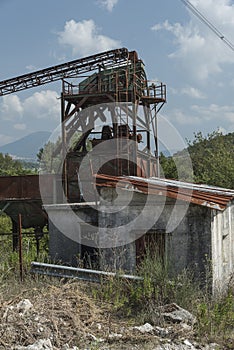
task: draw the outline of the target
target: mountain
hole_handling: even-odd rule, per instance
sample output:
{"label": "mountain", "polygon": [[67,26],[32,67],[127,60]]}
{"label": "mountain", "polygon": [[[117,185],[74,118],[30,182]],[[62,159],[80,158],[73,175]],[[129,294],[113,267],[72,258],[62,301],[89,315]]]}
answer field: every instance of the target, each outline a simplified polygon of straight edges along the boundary
{"label": "mountain", "polygon": [[15,158],[32,161],[36,160],[39,149],[43,147],[44,145],[48,140],[51,134],[50,132],[44,131],[38,131],[40,132],[35,132],[28,135],[14,142],[6,144],[7,145],[1,146],[0,147],[0,153],[6,154],[10,154],[13,158]]}

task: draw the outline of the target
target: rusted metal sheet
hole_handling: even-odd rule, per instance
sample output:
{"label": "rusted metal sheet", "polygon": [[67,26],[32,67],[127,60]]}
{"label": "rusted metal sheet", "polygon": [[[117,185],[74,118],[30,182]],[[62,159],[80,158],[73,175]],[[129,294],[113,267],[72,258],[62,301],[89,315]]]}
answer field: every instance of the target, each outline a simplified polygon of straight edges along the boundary
{"label": "rusted metal sheet", "polygon": [[47,175],[39,177],[38,175],[25,175],[21,176],[4,176],[0,177],[0,210],[6,213],[11,218],[13,222],[17,222],[18,213],[22,215],[22,227],[24,228],[35,227],[33,228],[39,227],[43,228],[47,223],[47,214],[42,208],[42,202],[40,190],[40,186],[44,186],[43,192],[47,194],[47,198],[42,198],[52,204],[53,199],[53,185],[56,180],[56,176],[52,175]]}
{"label": "rusted metal sheet", "polygon": [[39,177],[36,175],[29,175],[25,176],[6,176],[0,177],[0,201],[4,200],[29,199],[40,199],[39,182]]}
{"label": "rusted metal sheet", "polygon": [[164,196],[169,198],[176,199],[219,210],[224,210],[230,201],[234,199],[234,190],[211,186],[195,184],[172,180],[162,179],[153,177],[151,178],[143,178],[131,176],[118,177],[106,175],[98,175],[96,177],[96,185],[106,187],[116,187],[118,182],[118,187],[128,190],[139,191],[146,194]]}
{"label": "rusted metal sheet", "polygon": [[[24,175],[22,176],[4,176],[0,177],[0,201],[23,200],[41,200],[40,188],[39,181],[39,175]],[[54,177],[53,175],[45,175],[45,180],[44,182],[41,176],[40,182],[44,184],[41,184],[46,187],[45,193],[48,193],[48,197],[53,197],[53,192],[52,194]]]}

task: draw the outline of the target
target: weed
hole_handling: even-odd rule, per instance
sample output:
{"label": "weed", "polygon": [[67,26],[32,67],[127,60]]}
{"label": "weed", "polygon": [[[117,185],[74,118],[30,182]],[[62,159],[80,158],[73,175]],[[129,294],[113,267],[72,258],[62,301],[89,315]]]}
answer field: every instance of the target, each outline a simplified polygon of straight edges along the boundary
{"label": "weed", "polygon": [[215,299],[206,297],[203,301],[199,302],[197,306],[196,314],[198,322],[197,323],[197,330],[200,337],[206,335],[212,338],[219,339],[226,343],[226,341],[231,337],[234,341],[234,331],[233,327],[234,323],[234,298],[233,289],[229,288],[225,294],[220,297]]}
{"label": "weed", "polygon": [[[228,350],[234,348],[234,333],[233,329],[234,321],[234,279],[230,280],[227,292],[224,295],[214,298],[211,293],[209,286],[209,278],[207,278],[202,290],[199,285],[195,280],[193,274],[188,270],[183,270],[179,275],[171,276],[170,271],[170,266],[158,254],[156,249],[153,255],[151,249],[151,253],[147,251],[144,259],[138,267],[135,275],[142,276],[142,281],[132,281],[121,277],[121,271],[118,272],[116,277],[104,277],[99,285],[93,284],[90,289],[94,298],[112,305],[112,311],[115,316],[131,319],[135,322],[148,322],[157,323],[161,325],[163,321],[159,316],[155,317],[155,309],[159,306],[170,303],[175,303],[191,312],[197,317],[196,329],[198,338],[204,338],[219,342],[221,340]],[[29,273],[31,261],[36,259],[44,263],[48,258],[47,254],[48,240],[48,236],[45,235],[41,240],[41,251],[37,257],[36,246],[34,240],[36,238],[23,235],[23,254],[24,282],[20,284],[19,275],[19,259],[18,252],[12,252],[12,244],[10,236],[1,236],[0,245],[0,294],[1,299],[11,295],[16,295],[22,293],[22,288],[29,287],[33,294],[34,288],[39,288],[43,285],[52,284],[57,284],[56,280],[51,281],[48,277],[32,278]],[[5,217],[1,218],[0,232],[10,232],[8,226],[10,221]],[[94,350],[98,344],[93,343]],[[210,266],[206,271],[210,272]]]}
{"label": "weed", "polygon": [[185,269],[179,274],[172,277],[169,272],[169,268],[167,262],[163,261],[157,254],[147,254],[138,268],[137,275],[143,277],[143,281],[132,281],[123,279],[119,276],[110,278],[103,280],[99,289],[95,288],[94,297],[113,304],[113,312],[121,316],[134,318],[136,322],[148,322],[160,325],[163,325],[164,320],[154,311],[158,307],[170,303],[175,303],[191,312],[197,318],[196,329],[198,338],[204,338],[216,341],[221,341],[225,344],[233,344],[234,338],[233,326],[234,322],[234,284],[229,286],[227,293],[218,299],[212,296],[209,286],[200,286],[191,271]]}

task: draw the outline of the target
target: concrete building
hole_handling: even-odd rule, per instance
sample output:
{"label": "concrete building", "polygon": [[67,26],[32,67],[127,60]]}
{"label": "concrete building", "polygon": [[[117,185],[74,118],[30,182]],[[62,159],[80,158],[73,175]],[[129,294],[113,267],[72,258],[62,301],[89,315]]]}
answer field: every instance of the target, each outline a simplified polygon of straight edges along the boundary
{"label": "concrete building", "polygon": [[[177,274],[186,268],[191,269],[198,278],[202,280],[206,277],[207,267],[211,267],[211,280],[213,291],[224,289],[234,270],[234,190],[194,184],[158,178],[146,178],[127,176],[121,177],[102,175],[97,175],[96,182],[100,195],[98,203],[84,203],[53,205],[47,205],[46,210],[49,216],[50,246],[50,255],[53,260],[57,260],[77,266],[79,258],[85,259],[87,267],[106,269],[114,271],[120,269],[133,273],[147,249],[156,250],[167,261],[173,274]],[[118,183],[118,197],[116,193],[116,187]]]}

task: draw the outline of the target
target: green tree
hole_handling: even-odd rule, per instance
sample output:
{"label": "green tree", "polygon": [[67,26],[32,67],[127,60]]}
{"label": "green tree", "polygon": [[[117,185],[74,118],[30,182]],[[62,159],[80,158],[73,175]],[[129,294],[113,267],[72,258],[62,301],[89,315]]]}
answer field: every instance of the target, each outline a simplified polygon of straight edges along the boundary
{"label": "green tree", "polygon": [[214,131],[213,133],[207,135],[207,137],[203,136],[201,132],[194,135],[195,136],[193,141],[188,141],[188,151],[192,160],[194,172],[194,182],[199,183],[203,183],[229,188],[234,188],[234,133],[225,135],[218,131]]}
{"label": "green tree", "polygon": [[[214,131],[214,132],[205,136],[200,132],[194,134],[194,139],[187,141],[188,145],[187,149],[176,153],[171,157],[160,156],[160,163],[163,169],[166,178],[178,178],[176,166],[178,167],[182,167],[183,179],[180,176],[180,180],[191,181],[191,180],[196,183],[203,183],[211,185],[229,188],[234,188],[234,133],[232,133],[225,135],[218,131]],[[182,161],[186,159],[187,150],[191,158],[194,174],[193,179],[190,178],[189,173],[186,172],[186,162]]]}
{"label": "green tree", "polygon": [[39,163],[39,170],[43,173],[58,173],[62,165],[62,147],[61,140],[60,138],[55,142],[48,141],[44,146],[45,147],[40,149],[37,155],[37,160]]}
{"label": "green tree", "polygon": [[[176,165],[174,160],[172,156],[166,157],[161,151],[159,159],[160,160],[160,164],[163,170],[163,172],[166,178],[174,179],[178,179],[178,175]],[[162,171],[161,172],[162,174]]]}
{"label": "green tree", "polygon": [[24,175],[36,173],[29,169],[25,169],[22,165],[21,162],[17,160],[13,160],[11,156],[7,154],[5,155],[1,153],[0,154],[0,176],[7,176]]}

